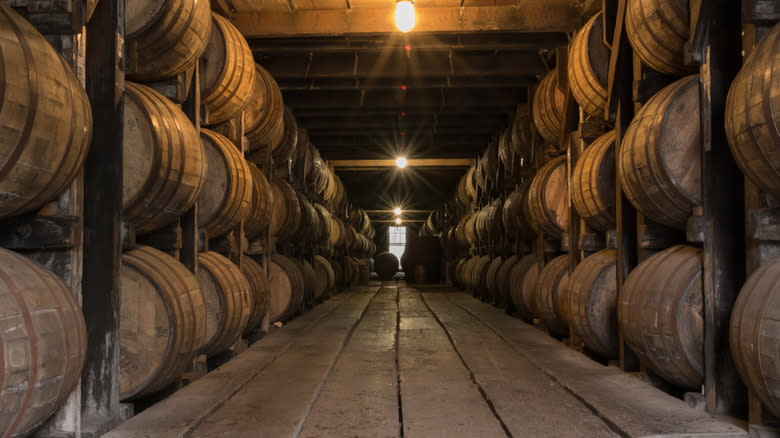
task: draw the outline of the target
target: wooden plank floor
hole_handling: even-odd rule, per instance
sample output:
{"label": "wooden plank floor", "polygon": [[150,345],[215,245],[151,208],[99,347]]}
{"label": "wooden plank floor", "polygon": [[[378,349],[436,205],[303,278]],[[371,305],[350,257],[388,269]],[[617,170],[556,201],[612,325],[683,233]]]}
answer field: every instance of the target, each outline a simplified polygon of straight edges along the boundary
{"label": "wooden plank floor", "polygon": [[573,351],[534,328],[460,292],[442,288],[417,289],[391,286],[362,287],[337,296],[252,345],[246,352],[161,403],[139,414],[110,433],[109,438],[150,437],[445,437],[489,437],[746,436],[744,430],[694,410],[683,403],[614,368],[602,366]]}

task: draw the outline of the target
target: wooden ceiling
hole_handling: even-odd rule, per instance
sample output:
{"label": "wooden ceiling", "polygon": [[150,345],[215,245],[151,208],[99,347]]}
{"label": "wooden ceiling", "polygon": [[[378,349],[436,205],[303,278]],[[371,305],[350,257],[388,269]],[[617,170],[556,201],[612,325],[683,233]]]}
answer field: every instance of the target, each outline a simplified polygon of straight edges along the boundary
{"label": "wooden ceiling", "polygon": [[[229,17],[247,38],[256,60],[278,80],[286,105],[291,108],[300,126],[307,129],[311,140],[327,160],[396,158],[399,154],[415,158],[474,158],[507,123],[518,105],[527,105],[530,90],[554,63],[555,48],[566,47],[570,33],[579,25],[586,10],[601,7],[598,0],[416,0],[417,25],[408,35],[396,31],[393,20],[394,0],[212,0],[213,9]],[[465,167],[445,167],[418,169],[360,169],[338,170],[353,203],[367,209],[386,209],[389,203],[404,201],[404,208],[434,209],[451,196]]]}

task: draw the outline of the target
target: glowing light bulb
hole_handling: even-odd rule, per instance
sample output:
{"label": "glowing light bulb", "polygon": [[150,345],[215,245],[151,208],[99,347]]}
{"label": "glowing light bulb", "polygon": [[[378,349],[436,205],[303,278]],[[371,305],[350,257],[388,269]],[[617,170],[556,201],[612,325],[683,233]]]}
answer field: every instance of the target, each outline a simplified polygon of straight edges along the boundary
{"label": "glowing light bulb", "polygon": [[395,219],[395,223],[398,225],[402,224],[402,219],[399,217]]}
{"label": "glowing light bulb", "polygon": [[394,213],[396,216],[400,216],[402,213],[402,212],[401,208],[397,207],[394,209]]}
{"label": "glowing light bulb", "polygon": [[407,165],[407,159],[403,157],[398,157],[396,160],[396,166],[401,169],[405,168]]}
{"label": "glowing light bulb", "polygon": [[414,5],[412,1],[406,0],[401,0],[396,3],[395,18],[396,26],[401,32],[406,33],[410,31],[414,28],[416,20]]}

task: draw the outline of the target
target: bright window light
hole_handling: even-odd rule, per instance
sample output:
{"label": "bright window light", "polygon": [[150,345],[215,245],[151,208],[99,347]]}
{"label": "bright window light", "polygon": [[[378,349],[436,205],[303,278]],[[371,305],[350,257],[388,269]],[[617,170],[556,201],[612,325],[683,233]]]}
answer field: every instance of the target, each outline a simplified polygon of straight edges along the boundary
{"label": "bright window light", "polygon": [[401,208],[397,207],[394,209],[394,213],[396,216],[400,216],[402,213],[402,212]]}
{"label": "bright window light", "polygon": [[412,1],[406,0],[401,0],[396,3],[395,18],[396,26],[401,32],[406,33],[410,31],[414,28],[416,20],[414,5]]}
{"label": "bright window light", "polygon": [[398,157],[396,160],[396,166],[401,169],[405,168],[407,165],[407,159],[404,157]]}

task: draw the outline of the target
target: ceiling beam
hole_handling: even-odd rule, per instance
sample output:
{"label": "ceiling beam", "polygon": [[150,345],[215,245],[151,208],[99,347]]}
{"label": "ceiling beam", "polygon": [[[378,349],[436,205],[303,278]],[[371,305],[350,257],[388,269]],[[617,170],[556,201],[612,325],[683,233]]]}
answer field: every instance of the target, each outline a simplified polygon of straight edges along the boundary
{"label": "ceiling beam", "polygon": [[[474,164],[475,160],[471,158],[442,158],[416,159],[410,158],[407,162],[407,167],[415,168],[418,167],[468,167]],[[356,169],[367,168],[396,167],[396,160],[392,159],[366,159],[364,160],[331,160],[327,163],[333,168],[342,170],[352,168]]]}
{"label": "ceiling beam", "polygon": [[447,89],[424,89],[410,88],[405,91],[400,89],[386,90],[287,90],[283,94],[285,104],[295,110],[317,108],[317,109],[338,108],[356,109],[361,108],[379,108],[383,109],[396,108],[402,109],[418,108],[469,107],[474,108],[483,107],[502,108],[507,112],[513,110],[517,104],[527,102],[528,91],[526,87],[517,88],[469,88]]}
{"label": "ceiling beam", "polygon": [[[417,22],[413,32],[464,33],[495,31],[530,32],[570,32],[581,24],[581,10],[570,0],[516,0],[514,5],[497,6],[449,7],[416,8]],[[268,37],[286,37],[324,36],[398,33],[394,20],[394,8],[373,9],[369,8],[351,9],[271,10],[237,13],[232,21],[246,38]]]}
{"label": "ceiling beam", "polygon": [[[428,220],[426,219],[402,219],[402,220],[401,224],[406,223],[424,223]],[[389,220],[376,219],[376,220],[372,219],[372,222],[377,223],[396,223],[395,219]]]}
{"label": "ceiling beam", "polygon": [[345,77],[341,78],[336,77],[326,78],[277,78],[277,82],[281,90],[352,90],[356,89],[371,90],[402,89],[403,86],[425,89],[470,88],[516,88],[532,86],[538,84],[537,76],[519,74],[514,76],[477,76],[467,77],[449,76],[418,78],[405,77],[372,79],[372,78]]}

